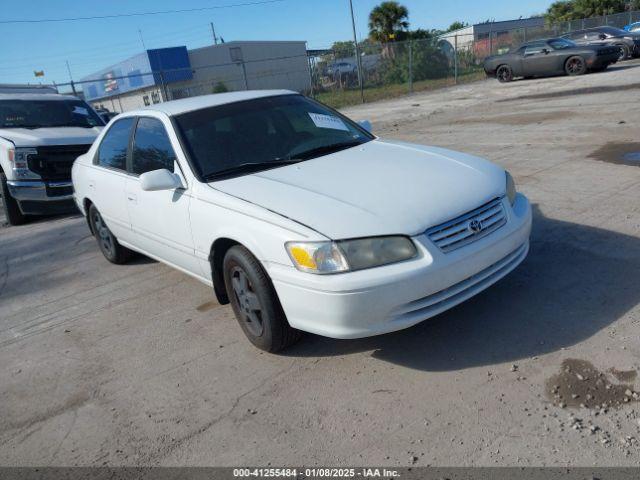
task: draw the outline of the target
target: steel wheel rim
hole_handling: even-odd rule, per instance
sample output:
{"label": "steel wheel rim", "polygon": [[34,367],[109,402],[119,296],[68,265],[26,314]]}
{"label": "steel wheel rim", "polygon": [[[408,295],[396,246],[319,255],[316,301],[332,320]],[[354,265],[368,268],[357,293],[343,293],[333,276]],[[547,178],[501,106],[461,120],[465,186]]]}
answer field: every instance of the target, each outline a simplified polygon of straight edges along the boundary
{"label": "steel wheel rim", "polygon": [[102,220],[100,215],[97,211],[94,215],[94,225],[99,238],[98,240],[102,249],[106,252],[111,256],[113,253],[113,240],[111,234],[106,226]]}
{"label": "steel wheel rim", "polygon": [[243,269],[239,267],[234,267],[231,272],[231,279],[232,287],[237,303],[241,319],[251,334],[257,337],[262,335],[264,330],[263,319],[263,310],[259,299],[247,275]]}

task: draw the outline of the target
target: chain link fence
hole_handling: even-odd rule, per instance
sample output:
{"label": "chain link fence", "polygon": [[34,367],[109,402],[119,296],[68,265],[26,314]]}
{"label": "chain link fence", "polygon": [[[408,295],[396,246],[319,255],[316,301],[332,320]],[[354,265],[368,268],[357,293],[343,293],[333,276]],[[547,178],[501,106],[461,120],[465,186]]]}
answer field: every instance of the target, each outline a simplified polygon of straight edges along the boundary
{"label": "chain link fence", "polygon": [[[336,108],[363,102],[369,102],[482,79],[485,75],[482,66],[484,59],[490,55],[502,54],[527,41],[558,36],[577,30],[607,25],[621,28],[640,19],[640,10],[579,20],[552,25],[491,31],[480,34],[467,29],[427,39],[377,44],[366,41],[359,45],[360,61],[356,58],[352,42],[338,49],[315,50],[303,55],[276,57],[250,61],[235,61],[190,68],[190,80],[172,81],[173,77],[185,78],[176,74],[177,70],[166,70],[86,80],[79,82],[56,85],[61,93],[89,92],[94,84],[101,83],[109,94],[96,100],[89,99],[93,105],[117,112],[165,101],[228,91],[270,89],[288,89],[302,92]],[[120,93],[119,85],[148,85]]]}

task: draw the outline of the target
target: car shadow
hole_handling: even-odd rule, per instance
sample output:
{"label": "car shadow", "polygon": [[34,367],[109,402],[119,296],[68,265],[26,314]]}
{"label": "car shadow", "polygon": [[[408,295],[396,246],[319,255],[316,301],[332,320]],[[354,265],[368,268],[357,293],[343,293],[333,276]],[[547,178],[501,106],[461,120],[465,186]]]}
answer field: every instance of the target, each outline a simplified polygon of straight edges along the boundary
{"label": "car shadow", "polygon": [[289,356],[310,357],[336,356],[359,352],[372,351],[372,356],[381,360],[423,371],[448,371],[511,362],[556,351],[576,344],[592,336],[618,319],[640,301],[640,239],[604,229],[546,218],[535,206],[531,250],[525,262],[507,277],[477,296],[451,310],[404,331],[360,340],[335,340],[313,335],[305,336],[299,344],[284,353]]}

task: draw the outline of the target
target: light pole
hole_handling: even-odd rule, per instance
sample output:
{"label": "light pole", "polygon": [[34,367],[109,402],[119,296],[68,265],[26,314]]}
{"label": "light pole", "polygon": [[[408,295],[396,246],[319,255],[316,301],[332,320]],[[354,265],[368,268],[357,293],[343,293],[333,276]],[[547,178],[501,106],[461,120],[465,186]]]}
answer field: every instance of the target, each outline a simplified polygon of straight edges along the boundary
{"label": "light pole", "polygon": [[361,97],[361,102],[364,103],[363,81],[361,60],[359,50],[355,22],[353,6],[352,0],[349,0],[353,32],[356,60],[358,72],[358,78]]}

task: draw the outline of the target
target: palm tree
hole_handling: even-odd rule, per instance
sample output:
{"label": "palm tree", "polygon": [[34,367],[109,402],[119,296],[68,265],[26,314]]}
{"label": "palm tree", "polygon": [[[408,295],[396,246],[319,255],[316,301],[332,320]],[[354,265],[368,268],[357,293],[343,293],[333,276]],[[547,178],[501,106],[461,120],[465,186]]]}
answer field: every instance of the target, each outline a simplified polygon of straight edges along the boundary
{"label": "palm tree", "polygon": [[395,1],[384,1],[373,9],[369,16],[369,35],[372,40],[384,43],[394,40],[398,33],[406,31],[409,26],[408,17],[409,13],[407,8]]}

